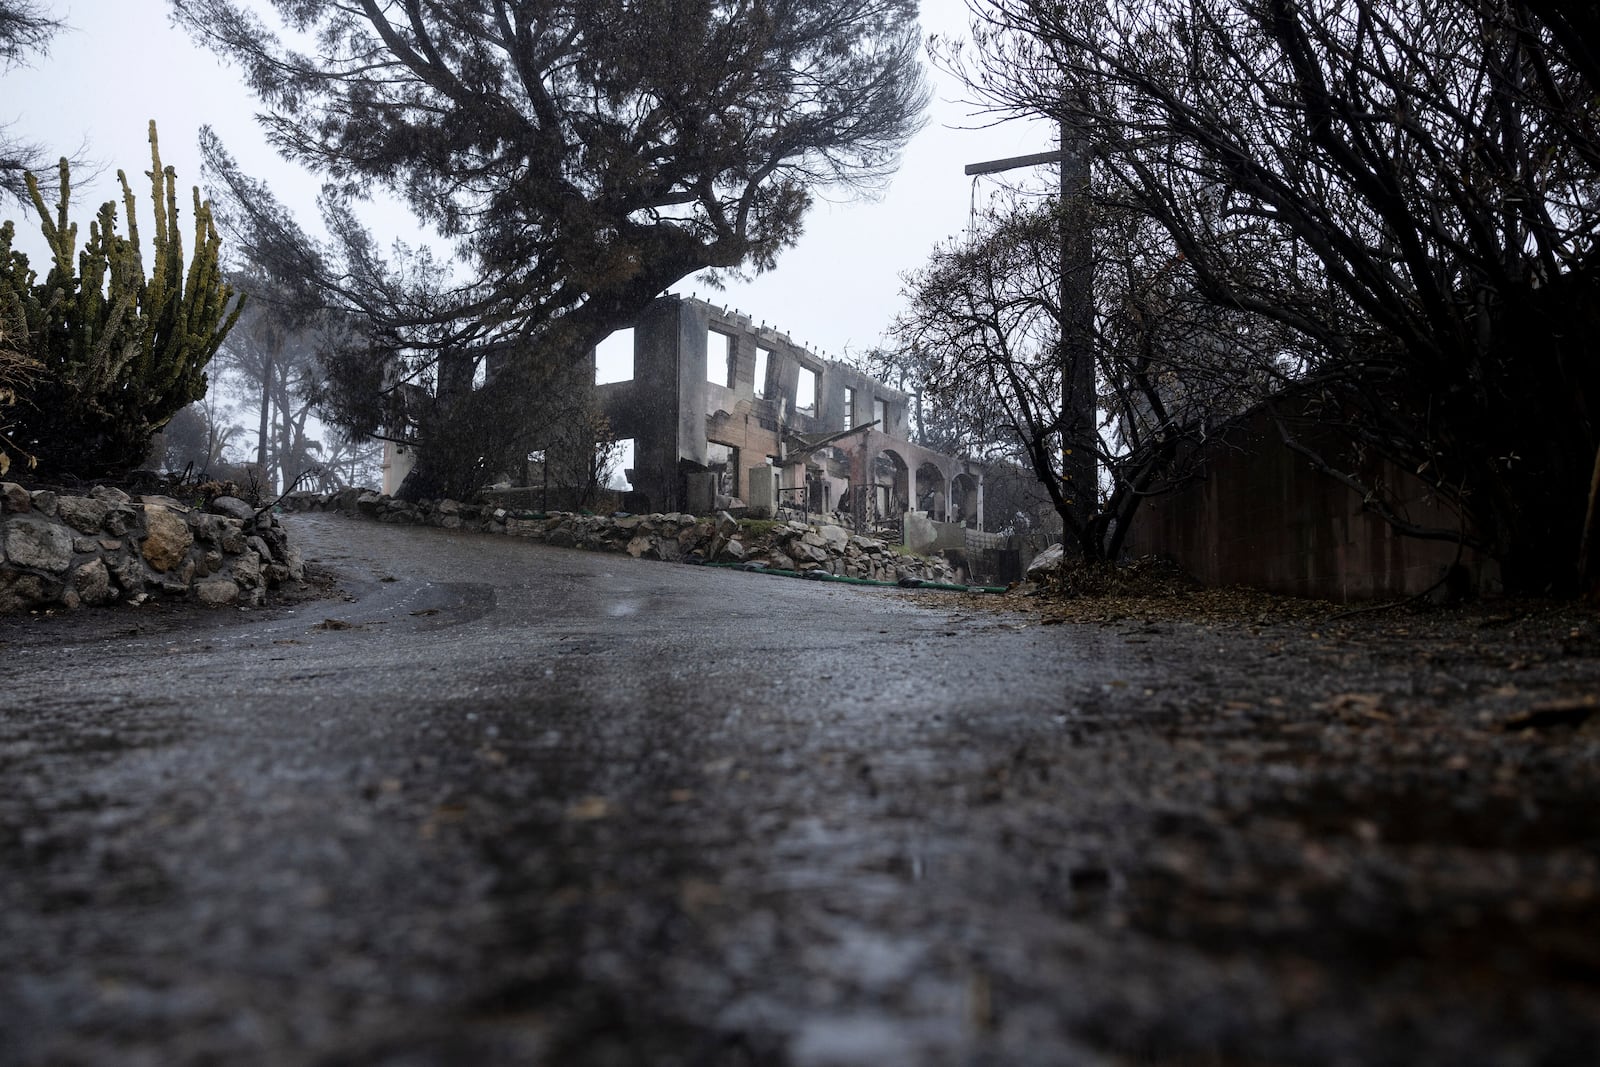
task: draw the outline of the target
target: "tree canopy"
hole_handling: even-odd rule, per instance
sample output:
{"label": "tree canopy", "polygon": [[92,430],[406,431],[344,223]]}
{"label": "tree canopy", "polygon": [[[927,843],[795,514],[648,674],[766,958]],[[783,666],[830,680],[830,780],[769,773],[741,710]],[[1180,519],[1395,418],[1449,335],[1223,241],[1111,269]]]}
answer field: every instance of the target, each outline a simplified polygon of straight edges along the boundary
{"label": "tree canopy", "polygon": [[[51,40],[62,27],[61,21],[48,14],[47,8],[36,0],[0,0],[0,74],[27,63],[30,57],[45,54]],[[29,172],[42,173],[50,169],[53,159],[43,146],[11,135],[9,124],[0,124],[0,196],[7,196],[23,204],[30,203],[25,178]]]}
{"label": "tree canopy", "polygon": [[[870,186],[891,172],[926,103],[914,0],[414,0],[408,3],[273,0],[288,39],[235,0],[173,0],[174,15],[196,38],[236,60],[264,104],[267,136],[283,154],[328,178],[322,208],[334,247],[314,250],[282,228],[268,227],[251,258],[317,276],[328,295],[371,318],[379,345],[408,362],[402,378],[437,360],[509,354],[501,368],[514,374],[550,361],[574,361],[678,279],[703,270],[765,270],[799,234],[816,186]],[[405,248],[388,260],[358,220],[352,203],[375,189],[398,198],[449,242],[460,270]],[[248,208],[253,198],[246,178],[219,156],[217,170]],[[424,432],[441,443],[447,433],[442,423]]]}

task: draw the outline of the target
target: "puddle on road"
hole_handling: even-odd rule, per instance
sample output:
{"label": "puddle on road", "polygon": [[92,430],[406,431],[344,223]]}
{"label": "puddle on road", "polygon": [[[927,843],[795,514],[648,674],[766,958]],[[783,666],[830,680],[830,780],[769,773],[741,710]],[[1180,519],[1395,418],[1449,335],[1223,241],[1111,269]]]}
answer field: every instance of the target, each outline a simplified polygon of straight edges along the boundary
{"label": "puddle on road", "polygon": [[793,1067],[856,1067],[863,1064],[914,1064],[928,1061],[931,1055],[943,1060],[958,1052],[965,1045],[963,1029],[959,1022],[948,1019],[905,1020],[873,1014],[821,1015],[802,1021],[790,1047]]}

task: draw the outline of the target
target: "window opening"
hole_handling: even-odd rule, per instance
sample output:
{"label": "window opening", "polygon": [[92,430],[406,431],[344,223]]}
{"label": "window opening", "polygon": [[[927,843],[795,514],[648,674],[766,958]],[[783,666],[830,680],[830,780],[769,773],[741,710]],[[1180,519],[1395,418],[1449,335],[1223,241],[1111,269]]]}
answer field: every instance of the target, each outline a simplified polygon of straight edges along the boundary
{"label": "window opening", "polygon": [[599,473],[605,480],[606,487],[614,490],[623,491],[631,490],[633,486],[630,475],[635,465],[635,438],[616,440],[608,445],[603,443],[597,446],[597,463],[600,467]]}
{"label": "window opening", "polygon": [[707,333],[707,382],[733,388],[735,377],[735,345],[733,336],[711,329]]}
{"label": "window opening", "polygon": [[634,376],[634,355],[635,331],[632,327],[614,331],[596,347],[595,384],[599,385],[630,381]]}
{"label": "window opening", "polygon": [[853,413],[855,394],[855,390],[847,386],[844,390],[844,407],[842,428],[846,430],[852,429],[854,424]]}
{"label": "window opening", "polygon": [[802,365],[799,369],[797,382],[795,406],[797,411],[809,413],[814,413],[816,405],[816,372],[809,368]]}
{"label": "window opening", "polygon": [[754,395],[759,398],[767,396],[767,379],[768,369],[771,363],[771,350],[763,346],[757,346],[754,373]]}

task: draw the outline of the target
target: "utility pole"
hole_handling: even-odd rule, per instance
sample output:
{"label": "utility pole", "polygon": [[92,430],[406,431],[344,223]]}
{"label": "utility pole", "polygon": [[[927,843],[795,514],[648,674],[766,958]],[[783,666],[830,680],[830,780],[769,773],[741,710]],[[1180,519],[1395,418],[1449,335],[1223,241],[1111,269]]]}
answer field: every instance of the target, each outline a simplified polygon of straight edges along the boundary
{"label": "utility pole", "polygon": [[1096,387],[1094,352],[1093,253],[1089,213],[1090,167],[1087,140],[1080,130],[1063,120],[1060,125],[1060,150],[966,165],[966,175],[981,175],[1052,163],[1059,164],[1062,229],[1060,296],[1060,353],[1062,377],[1062,459],[1064,487],[1081,528],[1086,529],[1096,509],[1098,493],[1096,453]]}

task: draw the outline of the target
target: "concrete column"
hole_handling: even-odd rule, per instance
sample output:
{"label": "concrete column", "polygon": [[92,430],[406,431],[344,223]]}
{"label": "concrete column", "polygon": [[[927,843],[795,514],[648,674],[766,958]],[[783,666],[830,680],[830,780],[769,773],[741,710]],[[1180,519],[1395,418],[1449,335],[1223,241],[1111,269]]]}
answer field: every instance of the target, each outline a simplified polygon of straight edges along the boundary
{"label": "concrete column", "polygon": [[747,491],[746,500],[749,516],[753,518],[772,518],[776,512],[776,471],[770,465],[750,466],[747,471]]}
{"label": "concrete column", "polygon": [[384,494],[392,496],[415,465],[415,452],[386,439],[383,444],[382,480],[381,490]]}
{"label": "concrete column", "polygon": [[710,515],[714,509],[714,486],[715,476],[709,472],[690,472],[685,476],[686,490],[685,510],[694,515]]}
{"label": "concrete column", "polygon": [[981,531],[986,529],[984,518],[985,481],[983,472],[980,472],[977,478],[977,528]]}

